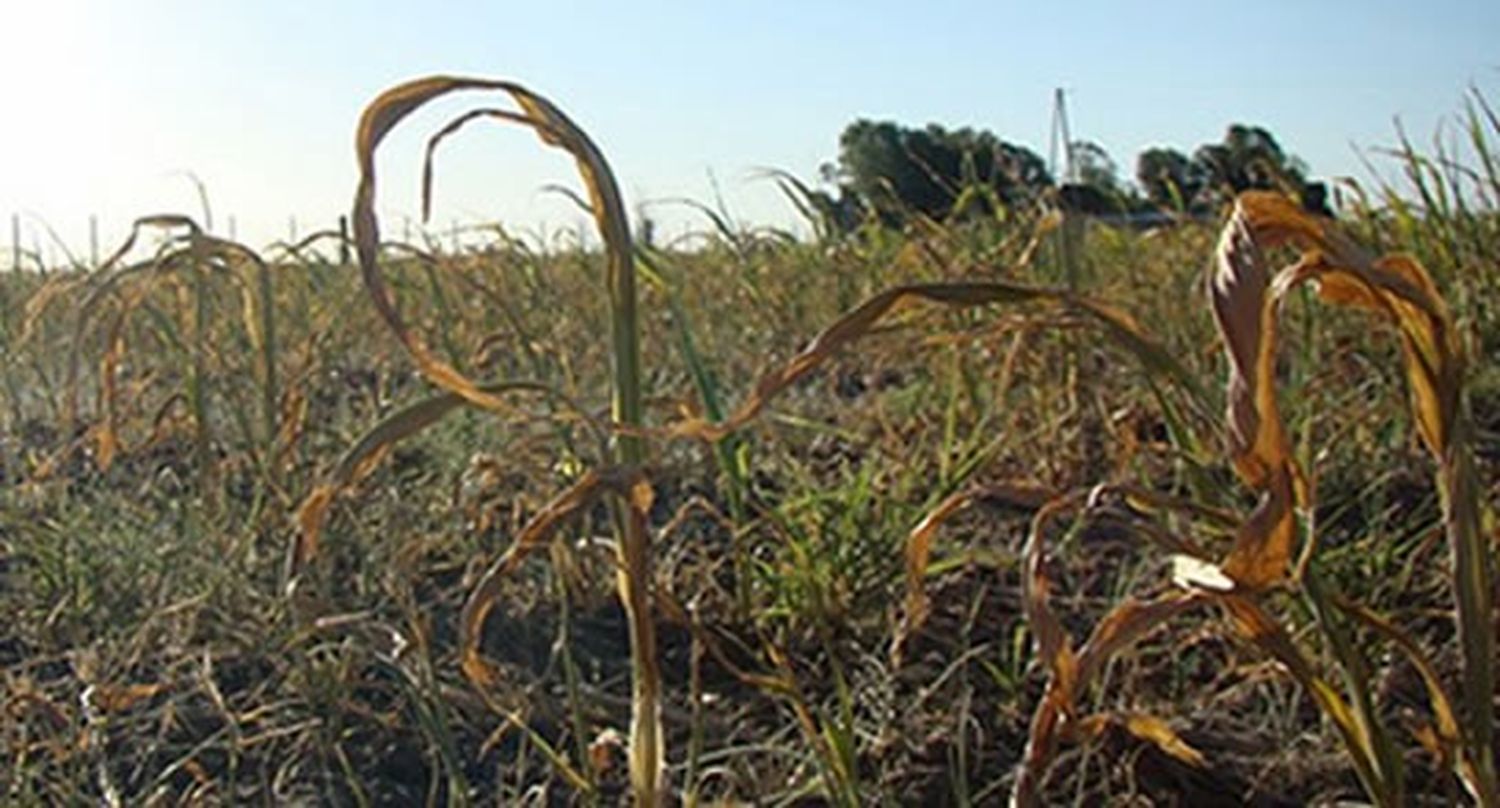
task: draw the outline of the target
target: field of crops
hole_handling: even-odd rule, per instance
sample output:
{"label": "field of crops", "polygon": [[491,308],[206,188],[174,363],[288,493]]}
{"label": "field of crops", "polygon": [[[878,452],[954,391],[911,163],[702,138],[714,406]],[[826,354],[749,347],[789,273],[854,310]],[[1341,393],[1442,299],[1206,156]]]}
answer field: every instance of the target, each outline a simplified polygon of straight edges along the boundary
{"label": "field of crops", "polygon": [[[1500,495],[1500,120],[1476,93],[1456,152],[1405,147],[1382,157],[1399,187],[1346,185],[1340,220],[1317,219],[1274,191],[1231,198],[1218,217],[1135,231],[1068,219],[1045,208],[842,232],[826,223],[794,177],[776,177],[817,236],[732,228],[709,208],[701,235],[671,244],[634,243],[606,156],[551,102],[517,85],[430,79],[399,86],[372,102],[360,124],[353,229],[257,250],[211,235],[189,216],[151,216],[100,266],[0,277],[0,791],[6,804],[837,804],[1297,805],[1346,799],[1381,805],[1500,804],[1495,770],[1495,504]],[[463,251],[383,240],[375,213],[375,154],[385,134],[427,101],[457,89],[486,89],[505,105],[460,116],[430,143],[475,122],[522,125],[575,158],[596,238],[494,239]]]}

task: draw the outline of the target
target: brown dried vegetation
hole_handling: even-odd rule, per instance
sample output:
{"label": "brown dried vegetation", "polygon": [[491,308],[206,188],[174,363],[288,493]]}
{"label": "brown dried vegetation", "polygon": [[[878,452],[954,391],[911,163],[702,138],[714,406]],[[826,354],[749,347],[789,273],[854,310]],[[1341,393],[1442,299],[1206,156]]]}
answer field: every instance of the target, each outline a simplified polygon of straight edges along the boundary
{"label": "brown dried vegetation", "polygon": [[[1493,500],[1495,293],[1500,237],[1492,137],[1500,127],[1478,94],[1467,118],[1478,169],[1402,147],[1417,202],[1387,189],[1339,222],[1313,218],[1276,193],[1241,195],[1218,228],[1190,222],[1146,234],[1085,227],[1083,251],[1049,249],[1065,229],[1046,211],[1001,211],[994,221],[923,222],[896,233],[873,221],[850,237],[820,226],[815,242],[728,226],[692,245],[636,246],[614,177],[597,145],[552,102],[513,82],[433,76],[376,97],[359,123],[353,240],[359,273],[321,257],[337,233],[257,253],[178,215],[145,217],[115,256],[87,272],[3,278],[5,443],[0,444],[0,576],[4,791],[9,802],[542,802],[995,803],[1113,802],[1276,805],[1358,797],[1384,805],[1495,801]],[[500,93],[514,108],[478,107],[436,127],[425,154],[424,210],[437,146],[475,121],[518,124],[574,158],[602,250],[505,234],[465,253],[382,241],[376,212],[376,151],[388,133],[431,101],[460,90]],[[145,232],[163,233],[158,250],[142,259]]]}

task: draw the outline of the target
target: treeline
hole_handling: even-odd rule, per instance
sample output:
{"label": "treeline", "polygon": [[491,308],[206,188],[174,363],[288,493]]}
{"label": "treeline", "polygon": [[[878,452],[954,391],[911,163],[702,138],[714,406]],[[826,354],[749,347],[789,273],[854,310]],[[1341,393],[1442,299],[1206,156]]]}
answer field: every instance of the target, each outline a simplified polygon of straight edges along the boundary
{"label": "treeline", "polygon": [[1054,178],[1043,158],[1024,146],[1008,142],[989,131],[969,128],[950,129],[934,124],[918,128],[860,119],[847,126],[840,137],[838,160],[822,167],[823,181],[835,190],[813,192],[813,201],[827,218],[847,229],[873,215],[895,225],[917,214],[943,221],[1050,200],[1092,214],[1208,213],[1239,192],[1251,189],[1279,189],[1298,198],[1309,211],[1328,214],[1326,185],[1309,179],[1307,165],[1284,149],[1266,128],[1233,123],[1220,142],[1202,144],[1189,154],[1170,147],[1151,147],[1137,156],[1133,181],[1126,180],[1107,151],[1089,140],[1071,143],[1072,177]]}

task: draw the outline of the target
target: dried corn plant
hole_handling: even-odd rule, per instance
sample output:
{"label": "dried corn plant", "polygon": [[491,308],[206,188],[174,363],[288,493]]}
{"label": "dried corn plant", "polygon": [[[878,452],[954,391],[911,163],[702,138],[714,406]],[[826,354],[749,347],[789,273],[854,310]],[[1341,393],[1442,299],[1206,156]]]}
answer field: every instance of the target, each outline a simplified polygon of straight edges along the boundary
{"label": "dried corn plant", "polygon": [[[1425,269],[1409,255],[1373,256],[1328,222],[1308,215],[1282,195],[1254,191],[1240,196],[1220,239],[1210,296],[1230,361],[1228,427],[1231,457],[1241,479],[1261,496],[1257,509],[1241,528],[1233,549],[1220,567],[1242,594],[1225,598],[1231,616],[1241,631],[1255,638],[1263,626],[1248,606],[1252,594],[1286,579],[1295,531],[1295,508],[1309,503],[1276,406],[1274,370],[1277,305],[1295,286],[1312,280],[1324,302],[1370,311],[1393,325],[1399,334],[1413,421],[1436,466],[1436,479],[1452,561],[1451,577],[1462,660],[1461,728],[1441,719],[1446,710],[1433,690],[1442,754],[1478,804],[1489,806],[1500,800],[1493,764],[1494,664],[1492,551],[1481,529],[1481,502],[1470,442],[1472,428],[1463,389],[1466,370],[1459,336],[1442,298]],[[1368,705],[1367,684],[1351,675],[1355,715],[1346,719],[1330,712],[1353,743],[1355,762],[1370,796],[1387,805],[1404,800],[1399,760]],[[1269,268],[1265,251],[1284,244],[1303,250],[1297,262],[1274,272]],[[1344,668],[1358,667],[1340,650],[1341,640],[1329,637]],[[1322,586],[1314,580],[1308,590],[1318,609]],[[1310,535],[1302,556],[1312,557],[1315,536]],[[1398,640],[1399,648],[1412,652],[1416,644]]]}
{"label": "dried corn plant", "polygon": [[[423,206],[429,205],[432,159],[437,145],[466,124],[484,119],[530,126],[547,143],[565,149],[577,159],[590,199],[580,206],[595,216],[609,255],[615,375],[613,450],[609,464],[587,473],[537,513],[483,577],[464,611],[464,669],[481,686],[493,683],[497,675],[480,653],[484,622],[501,592],[500,583],[568,518],[603,497],[615,503],[619,545],[619,588],[631,625],[635,687],[630,753],[633,789],[643,805],[664,800],[658,682],[649,601],[649,545],[645,515],[653,497],[642,470],[645,437],[721,443],[759,416],[774,398],[915,301],[961,308],[1025,304],[1089,318],[1141,361],[1149,373],[1168,379],[1202,400],[1192,376],[1127,314],[1109,305],[1066,291],[998,281],[972,281],[901,286],[876,295],[841,316],[792,359],[762,376],[748,397],[730,412],[690,417],[661,428],[647,428],[641,421],[632,249],[615,182],[601,154],[578,128],[546,100],[511,82],[438,77],[411,82],[386,92],[369,105],[359,127],[358,149],[362,173],[354,210],[355,238],[362,274],[377,309],[428,379],[447,392],[394,413],[349,450],[332,475],[305,500],[299,516],[300,532],[289,554],[292,577],[315,557],[321,528],[334,497],[371,467],[391,444],[419,432],[463,404],[499,413],[514,412],[503,396],[523,389],[566,401],[560,392],[536,382],[479,383],[441,359],[407,323],[385,285],[379,265],[379,233],[374,211],[374,154],[381,140],[402,118],[433,98],[458,90],[500,90],[510,95],[522,110],[474,109],[453,119],[429,139],[423,177]],[[1020,259],[1025,262],[1045,235],[1050,224],[1045,221]],[[567,401],[570,410],[586,421],[580,407]]]}
{"label": "dried corn plant", "polygon": [[[1291,200],[1272,192],[1242,194],[1221,234],[1210,286],[1212,307],[1229,359],[1226,424],[1232,465],[1242,481],[1259,495],[1255,509],[1243,520],[1197,503],[1119,485],[1052,497],[1028,484],[994,486],[950,496],[913,529],[908,542],[908,599],[901,641],[928,613],[922,586],[934,534],[943,522],[975,500],[996,497],[1038,510],[1024,554],[1023,605],[1039,659],[1049,672],[1048,687],[1032,719],[1029,743],[1012,790],[1012,804],[1039,805],[1043,780],[1060,744],[1097,737],[1106,726],[1119,726],[1189,766],[1202,766],[1205,760],[1159,719],[1139,714],[1082,714],[1079,704],[1108,659],[1173,618],[1208,604],[1218,604],[1238,634],[1280,662],[1336,727],[1366,793],[1380,805],[1400,805],[1406,799],[1400,752],[1375,712],[1366,662],[1349,634],[1356,624],[1391,642],[1416,668],[1429,698],[1434,720],[1424,745],[1453,772],[1479,805],[1496,805],[1493,741],[1492,561],[1481,530],[1481,508],[1464,397],[1462,351],[1448,310],[1423,267],[1407,256],[1373,257],[1330,222],[1307,215]],[[1275,374],[1276,328],[1280,303],[1291,289],[1311,280],[1324,301],[1371,311],[1394,325],[1400,336],[1414,422],[1433,459],[1453,561],[1452,579],[1463,662],[1462,710],[1454,708],[1425,649],[1388,619],[1327,589],[1312,567],[1316,535],[1308,523],[1299,563],[1292,564],[1300,512],[1310,508],[1310,498],[1277,407]],[[1076,647],[1049,601],[1053,585],[1046,547],[1053,522],[1080,511],[1087,519],[1108,516],[1139,528],[1135,533],[1171,556],[1176,591],[1122,603],[1101,619],[1082,648]],[[1262,593],[1289,585],[1304,591],[1347,689],[1341,694],[1262,602]],[[1215,564],[1206,548],[1150,525],[1150,516],[1173,512],[1234,535],[1228,555]],[[1303,249],[1298,261],[1278,271],[1269,266],[1266,251],[1285,244]]]}
{"label": "dried corn plant", "polygon": [[[356,240],[325,232],[257,254],[179,215],[141,218],[123,247],[95,271],[2,279],[10,423],[45,414],[41,437],[0,435],[0,478],[36,481],[1,494],[0,591],[21,617],[0,628],[5,750],[19,802],[189,800],[255,793],[283,801],[314,779],[329,800],[412,801],[419,790],[386,778],[387,747],[421,756],[428,800],[519,795],[547,780],[597,803],[629,776],[638,803],[821,799],[851,805],[906,797],[908,784],[982,804],[1009,786],[1016,805],[1098,786],[1084,745],[1126,737],[1192,781],[1237,780],[1244,770],[1145,700],[1162,672],[1193,680],[1198,659],[1155,664],[1169,640],[1123,662],[1133,645],[1209,618],[1193,642],[1229,635],[1267,664],[1212,669],[1260,698],[1300,692],[1347,754],[1288,787],[1364,788],[1373,804],[1416,802],[1435,773],[1451,799],[1495,805],[1491,527],[1469,443],[1485,436],[1466,411],[1465,382],[1489,369],[1466,367],[1453,319],[1422,265],[1360,244],[1412,246],[1453,295],[1455,310],[1485,326],[1490,279],[1457,274],[1493,255],[1494,217],[1441,185],[1446,155],[1421,159],[1402,141],[1422,194],[1334,226],[1269,193],[1240,197],[1223,232],[1188,223],[1150,235],[1091,230],[1078,246],[1091,266],[1121,266],[1086,291],[1042,285],[1055,219],[916,220],[904,231],[869,220],[852,233],[793,175],[767,172],[819,233],[814,243],[740,226],[724,208],[684,202],[714,227],[685,245],[633,245],[612,175],[595,145],[549,102],[510,82],[440,77],[407,83],[377,98],[360,124]],[[576,233],[506,233],[472,253],[382,240],[375,216],[375,154],[387,134],[430,100],[462,90],[500,91],[516,109],[478,108],[441,125],[425,144],[421,204],[429,209],[435,152],[470,123],[520,124],[577,159],[587,193],[565,192],[605,235],[610,323],[596,298],[600,258]],[[1297,288],[1375,319],[1398,334],[1418,444],[1434,458],[1452,575],[1419,556],[1442,539],[1420,497],[1348,486],[1346,457],[1365,448],[1401,453],[1390,429],[1344,441],[1370,418],[1303,414],[1286,390],[1309,392],[1371,355],[1357,336],[1316,372],[1277,358],[1282,309]],[[566,686],[529,688],[523,717],[497,658],[540,654],[541,643],[499,646],[494,620],[538,588],[512,580],[539,548],[551,560],[558,632],[548,642]],[[1100,556],[1072,566],[1070,547],[1123,537],[1143,544],[1171,573],[1077,629],[1099,590],[1135,576]],[[389,457],[402,497],[368,484],[351,512],[402,537],[354,555],[318,545],[339,500]],[[933,562],[935,541],[960,512],[990,508],[1031,517],[1023,548],[972,546]],[[594,731],[586,680],[615,681],[628,655],[633,673],[630,737]],[[1457,598],[1458,654],[1414,610],[1376,610],[1384,595],[1429,606],[1440,575]],[[1390,543],[1412,559],[1399,582],[1348,579],[1350,549]],[[923,581],[963,568],[995,571],[958,618],[949,597],[934,610]],[[274,601],[267,518],[302,501],[282,583],[298,597]],[[1170,271],[1206,255],[1218,234],[1208,318],[1180,317],[1191,274]],[[652,614],[674,626],[661,651],[691,654],[685,693],[664,693]],[[458,666],[475,687],[446,687],[434,614],[458,614]],[[682,362],[650,367],[654,386],[679,388],[646,423],[637,355],[675,352]],[[610,577],[627,609],[632,651],[617,648],[618,615],[579,582]],[[1215,328],[1228,362],[1227,402],[1199,387]],[[612,507],[616,542],[552,540]],[[1030,658],[1046,685],[1028,726],[1019,710]],[[362,280],[318,252],[333,243],[358,248]],[[508,534],[505,552],[470,566],[470,540]],[[556,616],[545,603],[515,630],[535,641]],[[429,456],[472,462],[447,491]],[[981,728],[971,696],[1020,718]],[[1307,318],[1293,342],[1311,354],[1327,324]],[[889,595],[904,571],[908,595],[893,638]],[[798,352],[783,342],[809,322],[832,322]],[[475,773],[519,736],[502,776]],[[666,729],[687,738],[679,765],[667,769]],[[1000,207],[977,186],[961,193],[971,212]],[[503,430],[504,463],[473,445]],[[1350,506],[1385,521],[1314,519]],[[204,553],[203,535],[218,534],[241,554]],[[1133,756],[1119,756],[1104,777],[1141,774]],[[1029,742],[1018,767],[989,752]],[[1257,685],[1252,673],[1278,666],[1288,681]],[[479,410],[484,438],[450,415]],[[1228,458],[1204,446],[1222,421]],[[444,422],[409,454],[395,447]],[[646,517],[681,506],[654,534]],[[608,415],[599,382],[615,366]],[[997,624],[1004,642],[969,643]],[[199,696],[221,723],[197,722]],[[1335,417],[1335,440],[1312,440]]]}
{"label": "dried corn plant", "polygon": [[[1227,424],[1232,466],[1260,500],[1244,519],[1202,504],[1120,486],[1063,496],[1026,482],[946,498],[911,534],[907,550],[908,609],[894,648],[927,614],[921,584],[939,524],[975,499],[1000,497],[1037,511],[1024,554],[1023,606],[1049,686],[1032,719],[1029,744],[1013,789],[1013,803],[1038,803],[1043,779],[1059,746],[1117,728],[1155,745],[1187,766],[1204,766],[1204,758],[1159,718],[1139,712],[1082,714],[1078,705],[1111,658],[1171,619],[1217,605],[1242,636],[1282,664],[1336,726],[1367,793],[1380,804],[1399,804],[1404,795],[1399,752],[1379,722],[1348,631],[1356,624],[1388,639],[1413,660],[1427,686],[1436,722],[1434,749],[1482,805],[1494,804],[1489,696],[1492,691],[1491,585],[1462,392],[1463,365],[1450,318],[1427,273],[1411,258],[1370,256],[1337,230],[1273,193],[1243,195],[1221,236],[1210,298],[1230,363]],[[481,653],[484,625],[507,577],[567,521],[600,500],[611,504],[617,535],[617,585],[630,627],[633,683],[629,761],[633,793],[640,804],[659,804],[668,798],[652,608],[651,542],[647,518],[654,494],[644,472],[647,441],[694,440],[720,448],[789,388],[916,301],[960,308],[1019,305],[1090,321],[1139,360],[1159,398],[1158,380],[1187,397],[1187,409],[1200,411],[1206,398],[1193,376],[1121,309],[1069,290],[976,280],[903,285],[872,296],[843,315],[790,360],[763,375],[737,408],[723,408],[712,385],[699,384],[706,411],[657,428],[643,422],[635,276],[637,260],[616,183],[599,149],[551,102],[512,82],[435,76],[397,86],[372,101],[361,119],[357,143],[361,177],[354,208],[354,237],[362,277],[376,310],[427,379],[444,392],[390,415],[355,446],[304,502],[290,559],[292,580],[317,554],[317,538],[336,494],[356,481],[393,445],[466,405],[498,414],[514,413],[516,393],[540,394],[592,429],[601,444],[600,460],[536,513],[484,575],[463,610],[463,668],[482,690],[499,676]],[[611,424],[600,424],[559,390],[540,381],[476,381],[442,356],[409,324],[385,282],[375,201],[375,154],[384,137],[408,115],[440,95],[467,90],[499,91],[514,100],[517,109],[481,108],[460,114],[429,139],[423,177],[423,212],[430,206],[431,164],[438,145],[468,124],[485,119],[520,125],[574,157],[589,196],[576,201],[593,216],[606,248],[613,375]],[[1326,301],[1383,313],[1400,331],[1417,427],[1438,464],[1445,519],[1455,560],[1454,580],[1464,658],[1463,709],[1454,709],[1420,646],[1389,620],[1324,588],[1312,568],[1316,536],[1309,525],[1295,566],[1300,511],[1312,503],[1277,409],[1274,370],[1278,305],[1290,289],[1313,280]],[[1173,557],[1176,591],[1122,603],[1103,618],[1082,646],[1076,646],[1052,606],[1047,546],[1055,524],[1066,514],[1096,515],[1110,511]],[[1261,595],[1287,585],[1302,589],[1344,674],[1345,693],[1328,682],[1286,627],[1268,612]],[[1233,533],[1232,547],[1216,564],[1209,549],[1154,526],[1147,515],[1173,512]],[[1284,243],[1304,249],[1301,259],[1280,271],[1268,267],[1265,252]],[[1045,220],[1020,259],[1024,263],[1049,231]],[[847,784],[829,784],[830,793],[852,794]],[[666,286],[648,259],[649,278]]]}
{"label": "dried corn plant", "polygon": [[612,437],[607,465],[576,482],[527,524],[510,550],[490,567],[464,610],[464,670],[481,689],[494,683],[496,673],[480,654],[485,619],[499,593],[500,582],[567,517],[609,494],[615,520],[619,594],[627,614],[632,652],[632,719],[628,749],[632,790],[638,805],[657,805],[665,801],[663,737],[660,714],[660,682],[651,609],[651,561],[646,519],[652,496],[642,471],[647,452],[642,427],[641,378],[634,261],[627,216],[611,169],[587,135],[550,101],[513,82],[440,76],[406,82],[381,94],[363,111],[355,144],[361,172],[353,210],[354,239],[361,273],[374,307],[426,377],[447,395],[411,407],[387,421],[351,451],[329,482],[317,488],[302,506],[300,537],[292,552],[293,574],[314,555],[319,526],[336,490],[352,481],[385,446],[432,424],[464,402],[498,413],[512,411],[500,395],[517,387],[549,389],[540,384],[520,383],[483,384],[472,379],[438,356],[407,323],[385,281],[381,267],[379,223],[375,213],[376,185],[375,154],[381,142],[405,117],[437,97],[463,90],[501,91],[514,101],[519,110],[482,108],[459,115],[430,139],[424,176],[424,212],[429,206],[431,163],[436,146],[445,138],[475,120],[496,120],[531,128],[545,144],[562,149],[575,158],[606,250],[613,375],[612,417],[619,430]]}
{"label": "dried corn plant", "polygon": [[[144,448],[160,441],[175,406],[185,404],[192,419],[195,461],[202,494],[211,491],[216,423],[228,419],[239,425],[252,460],[258,466],[275,453],[279,435],[281,400],[277,361],[278,343],[272,270],[258,254],[242,244],[208,235],[190,218],[172,213],[138,218],[125,242],[95,271],[65,278],[28,302],[23,339],[62,301],[74,304],[66,374],[63,419],[68,434],[86,433],[98,468],[107,471],[122,451]],[[87,380],[83,373],[84,356],[97,347],[96,412],[88,419],[79,409]],[[125,261],[148,229],[170,234],[148,259],[132,263]],[[121,438],[127,420],[144,421],[148,434],[132,447]],[[255,389],[253,403],[229,389],[231,379],[250,379]],[[231,411],[215,418],[211,401],[216,386]],[[43,478],[78,447],[68,446],[36,475]],[[169,362],[151,362],[152,350],[130,342],[148,340]],[[146,392],[164,387],[153,401]],[[138,414],[136,419],[126,419],[127,408]]]}

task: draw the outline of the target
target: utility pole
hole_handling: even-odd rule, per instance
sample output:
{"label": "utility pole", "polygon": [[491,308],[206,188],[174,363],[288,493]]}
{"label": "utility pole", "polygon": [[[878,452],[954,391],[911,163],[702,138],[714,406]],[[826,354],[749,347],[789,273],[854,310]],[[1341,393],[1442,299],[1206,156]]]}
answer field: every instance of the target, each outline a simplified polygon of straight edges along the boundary
{"label": "utility pole", "polygon": [[90,256],[91,268],[98,268],[99,264],[99,242],[98,219],[97,215],[90,215],[89,220]]}
{"label": "utility pole", "polygon": [[1071,135],[1066,106],[1065,89],[1055,88],[1049,159],[1049,168],[1054,178],[1060,185],[1074,183],[1078,180],[1074,157],[1073,141]]}
{"label": "utility pole", "polygon": [[1066,98],[1064,88],[1056,88],[1055,93],[1049,158],[1057,192],[1056,204],[1061,220],[1055,239],[1057,258],[1068,289],[1076,292],[1079,282],[1079,253],[1083,235],[1082,212],[1071,210],[1070,200],[1074,193],[1072,186],[1076,186],[1079,180],[1066,106]]}
{"label": "utility pole", "polygon": [[11,219],[12,255],[12,270],[20,271],[21,265],[21,257],[22,253],[21,242],[20,219],[19,214],[13,213]]}

